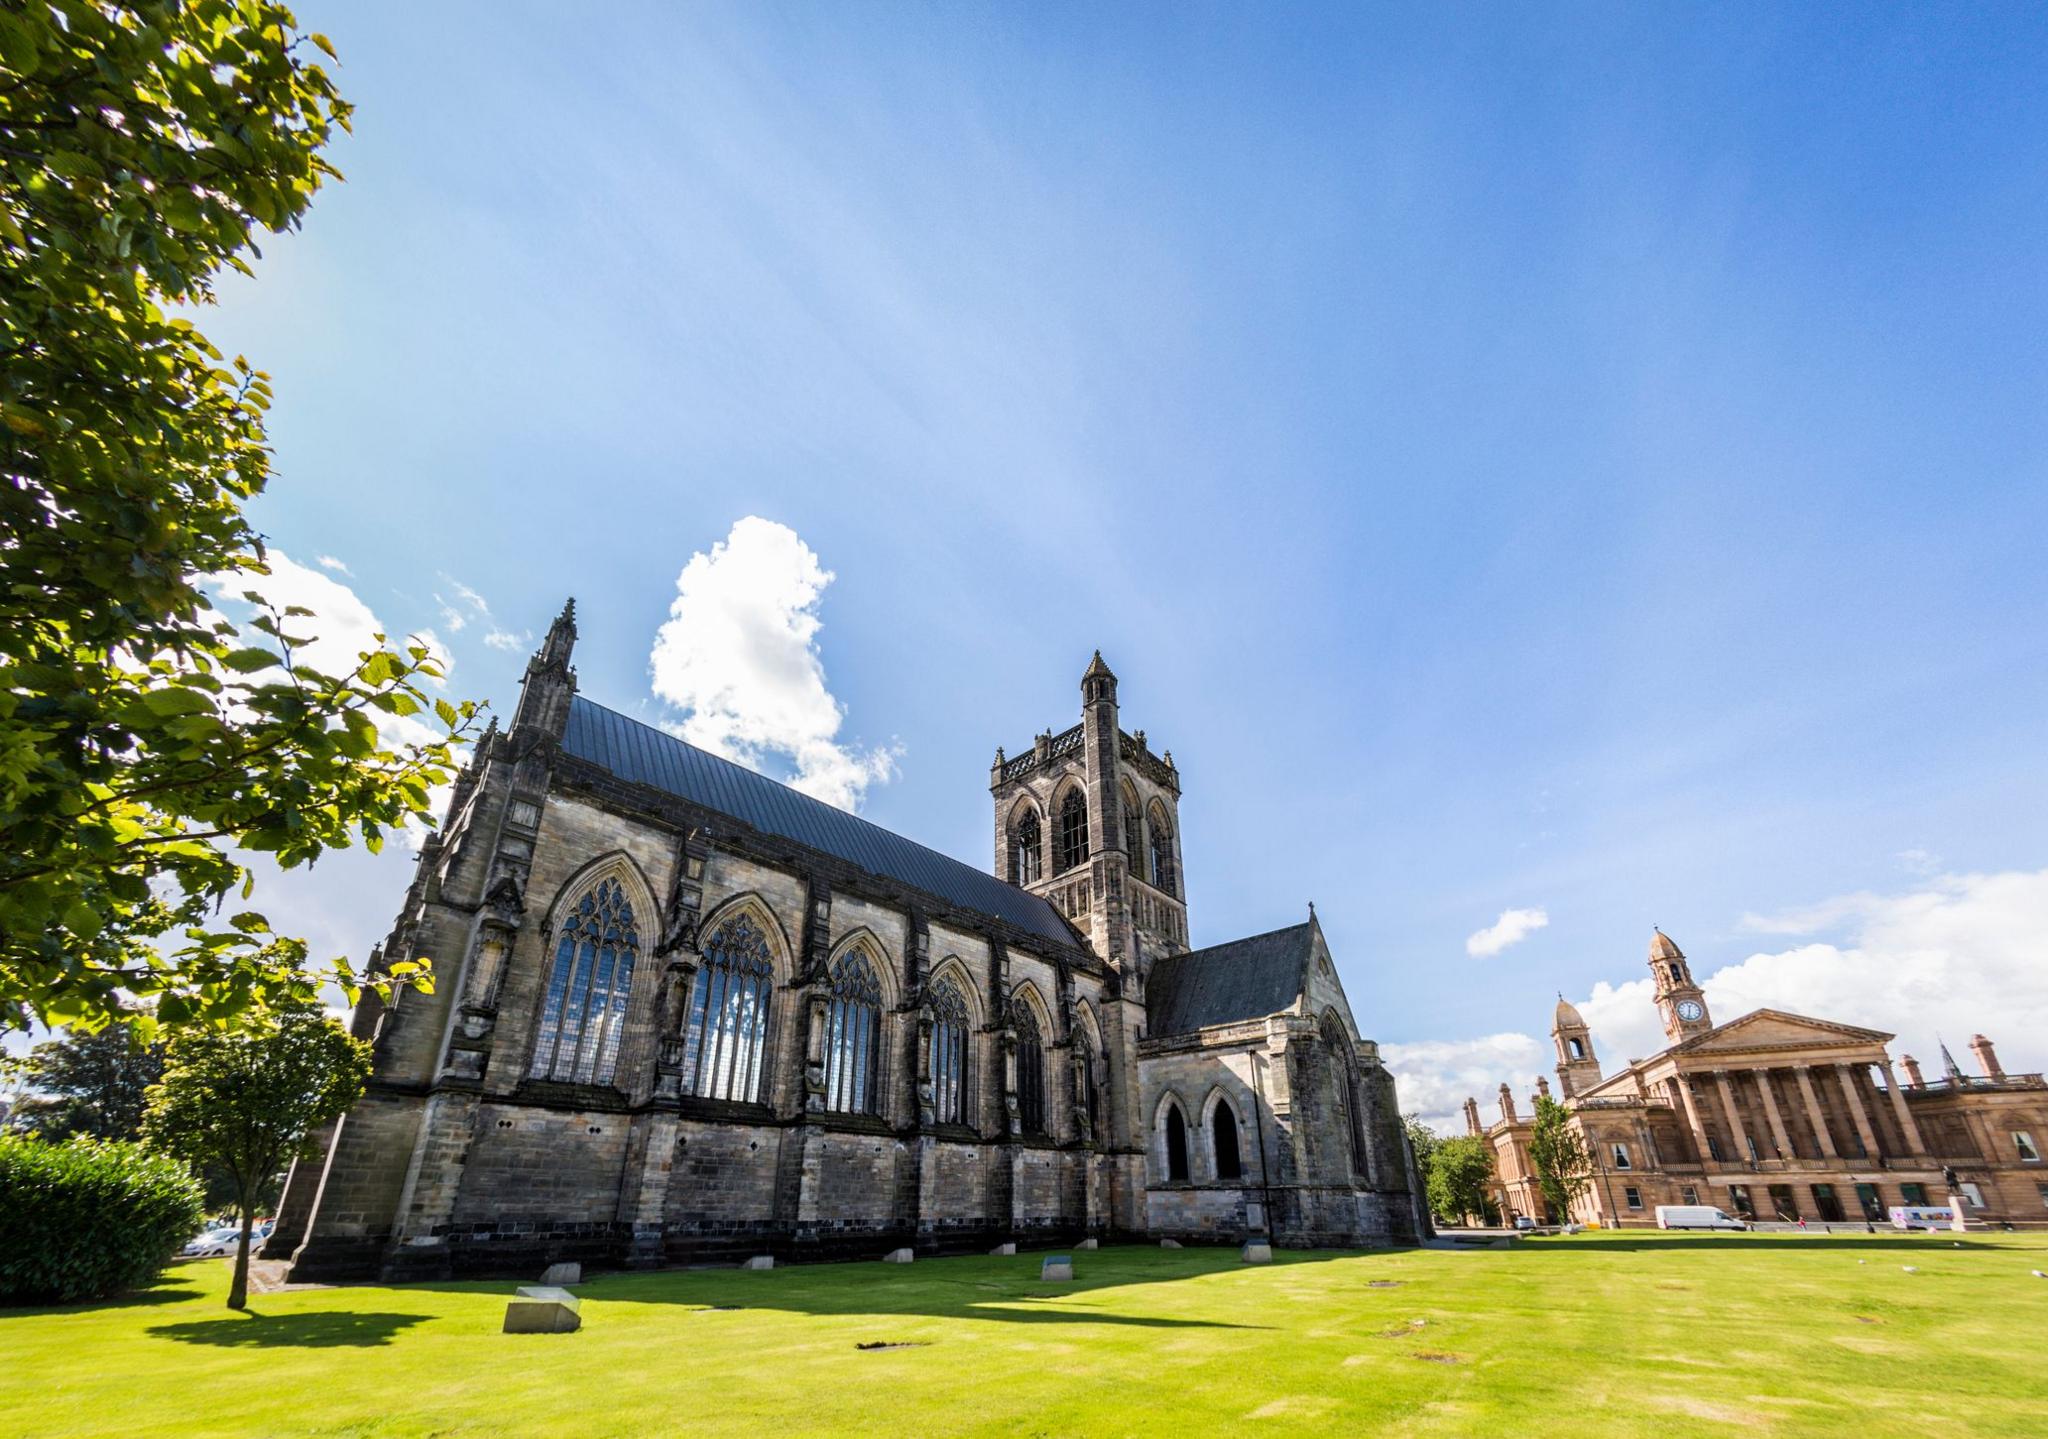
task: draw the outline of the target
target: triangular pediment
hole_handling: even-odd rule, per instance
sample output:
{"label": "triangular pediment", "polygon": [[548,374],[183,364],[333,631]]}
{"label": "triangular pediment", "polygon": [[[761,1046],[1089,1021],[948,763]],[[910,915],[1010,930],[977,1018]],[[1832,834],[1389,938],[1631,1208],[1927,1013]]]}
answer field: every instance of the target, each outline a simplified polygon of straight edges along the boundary
{"label": "triangular pediment", "polygon": [[1759,1009],[1676,1045],[1668,1053],[1693,1055],[1736,1050],[1747,1051],[1769,1048],[1838,1048],[1849,1045],[1888,1044],[1895,1036],[1885,1032],[1804,1016],[1776,1009]]}

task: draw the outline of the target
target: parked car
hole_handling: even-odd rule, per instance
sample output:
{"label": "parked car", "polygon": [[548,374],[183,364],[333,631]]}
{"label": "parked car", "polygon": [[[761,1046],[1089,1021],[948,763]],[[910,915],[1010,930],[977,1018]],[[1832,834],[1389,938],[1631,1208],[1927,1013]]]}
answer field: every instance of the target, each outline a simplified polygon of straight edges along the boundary
{"label": "parked car", "polygon": [[181,1251],[182,1257],[201,1258],[231,1256],[235,1251],[239,1236],[239,1227],[220,1226],[203,1232],[187,1243]]}
{"label": "parked car", "polygon": [[1712,1205],[1660,1205],[1654,1210],[1659,1229],[1693,1229],[1746,1230],[1749,1226],[1742,1220]]}
{"label": "parked car", "polygon": [[1525,1215],[1515,1215],[1513,1223],[1514,1228],[1519,1231],[1531,1231],[1537,1228],[1536,1222],[1532,1217]]}

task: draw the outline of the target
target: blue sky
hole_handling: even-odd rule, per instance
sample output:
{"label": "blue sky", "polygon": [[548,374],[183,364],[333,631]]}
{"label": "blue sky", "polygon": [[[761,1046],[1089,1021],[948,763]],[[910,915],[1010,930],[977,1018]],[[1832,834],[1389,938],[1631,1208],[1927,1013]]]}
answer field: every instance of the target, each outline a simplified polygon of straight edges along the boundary
{"label": "blue sky", "polygon": [[[1203,944],[1291,922],[1315,899],[1365,1030],[1405,1051],[1433,1108],[1453,1072],[1532,1081],[1551,1004],[1637,978],[1653,921],[1678,938],[1704,976],[1759,960],[1732,999],[1805,1004],[1898,1031],[1907,1049],[1992,1029],[2011,1062],[2048,1062],[2048,988],[2029,925],[2048,920],[2044,529],[2048,440],[2048,14],[2021,9],[1469,8],[403,6],[306,3],[301,19],[333,36],[357,130],[333,155],[347,176],[203,324],[275,376],[278,475],[257,519],[294,560],[335,557],[357,597],[392,628],[433,627],[455,656],[454,689],[510,709],[524,638],[575,594],[584,691],[655,720],[688,716],[653,693],[648,656],[684,566],[753,515],[789,529],[833,577],[800,608],[849,753],[894,759],[860,804],[878,822],[985,865],[989,758],[1077,715],[1079,672],[1098,645],[1122,677],[1123,718],[1179,760],[1193,938]],[[354,857],[270,890],[273,918],[360,953],[390,920],[405,862]],[[1548,920],[1496,955],[1469,955],[1466,939],[1517,907]],[[1638,1046],[1643,995],[1616,992],[1614,1042]],[[1892,982],[1932,966],[1946,1011]],[[1818,947],[1833,979],[1796,984]]]}

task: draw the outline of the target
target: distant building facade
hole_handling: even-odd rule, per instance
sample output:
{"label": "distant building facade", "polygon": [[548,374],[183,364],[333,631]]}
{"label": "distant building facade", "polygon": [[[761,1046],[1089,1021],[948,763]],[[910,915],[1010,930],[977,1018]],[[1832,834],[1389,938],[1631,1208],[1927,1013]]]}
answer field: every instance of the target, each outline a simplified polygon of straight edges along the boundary
{"label": "distant building facade", "polygon": [[904,1245],[926,1253],[1100,1234],[1233,1242],[1262,1228],[1281,1244],[1374,1245],[1416,1240],[1426,1230],[1392,1079],[1359,1029],[1316,921],[1190,953],[1175,763],[1119,727],[1115,677],[1098,654],[1082,679],[1082,722],[992,766],[996,873],[976,870],[589,701],[575,691],[573,610],[565,610],[528,666],[512,726],[481,741],[417,870],[381,956],[434,955],[436,992],[359,1006],[353,1025],[376,1049],[369,1092],[291,1173],[269,1251],[301,1279],[523,1272],[557,1259],[638,1266],[773,1254],[787,1258],[873,1256]]}
{"label": "distant building facade", "polygon": [[[1670,1048],[1603,1075],[1589,1027],[1574,1006],[1560,998],[1552,1021],[1559,1099],[1594,1161],[1593,1179],[1568,1216],[1549,1213],[1528,1154],[1534,1113],[1521,1113],[1508,1084],[1499,1086],[1497,1119],[1483,1123],[1476,1097],[1465,1101],[1466,1126],[1494,1146],[1496,1199],[1505,1215],[1617,1225],[1654,1225],[1657,1205],[1710,1204],[1759,1221],[1886,1222],[1891,1206],[1948,1204],[1951,1177],[1973,1221],[2032,1226],[2048,1224],[2048,1084],[2041,1075],[2004,1073],[1991,1041],[1978,1034],[1970,1045],[1979,1073],[1966,1074],[1944,1047],[1942,1076],[1927,1081],[1913,1056],[1890,1060],[1888,1033],[1765,1008],[1717,1026],[1680,948],[1659,930],[1647,957]],[[1553,1094],[1545,1076],[1536,1092]]]}

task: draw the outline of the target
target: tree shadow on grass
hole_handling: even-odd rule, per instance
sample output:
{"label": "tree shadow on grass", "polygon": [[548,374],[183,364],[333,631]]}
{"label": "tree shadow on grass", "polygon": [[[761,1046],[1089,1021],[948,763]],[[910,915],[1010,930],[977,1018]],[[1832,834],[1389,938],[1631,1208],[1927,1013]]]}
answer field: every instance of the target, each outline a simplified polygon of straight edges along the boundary
{"label": "tree shadow on grass", "polygon": [[343,1311],[267,1316],[251,1312],[242,1316],[155,1326],[146,1331],[152,1336],[181,1342],[221,1347],[375,1347],[390,1344],[401,1331],[430,1317],[423,1314]]}
{"label": "tree shadow on grass", "polygon": [[0,1305],[0,1320],[21,1317],[43,1317],[170,1304],[201,1298],[205,1291],[180,1286],[170,1279],[159,1279],[147,1287],[104,1298],[65,1303],[14,1307]]}
{"label": "tree shadow on grass", "polygon": [[[1112,1312],[1091,1292],[1161,1284],[1241,1269],[1235,1249],[1193,1249],[1165,1253],[1148,1246],[1110,1246],[1093,1252],[1064,1247],[1009,1256],[957,1256],[921,1258],[906,1267],[870,1261],[805,1262],[756,1273],[728,1267],[596,1273],[574,1290],[586,1300],[675,1306],[696,1311],[747,1309],[825,1316],[924,1317],[1025,1324],[1096,1325],[1166,1329],[1264,1330],[1266,1325],[1177,1317],[1162,1312]],[[500,1294],[530,1280],[433,1281],[392,1286],[401,1292],[414,1289]],[[1070,1254],[1077,1277],[1070,1281],[1041,1281],[1037,1275],[1045,1253]],[[1317,1262],[1341,1256],[1335,1252],[1295,1252],[1275,1256],[1279,1264]],[[1161,1293],[1159,1308],[1171,1307],[1170,1293]]]}

